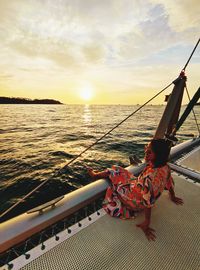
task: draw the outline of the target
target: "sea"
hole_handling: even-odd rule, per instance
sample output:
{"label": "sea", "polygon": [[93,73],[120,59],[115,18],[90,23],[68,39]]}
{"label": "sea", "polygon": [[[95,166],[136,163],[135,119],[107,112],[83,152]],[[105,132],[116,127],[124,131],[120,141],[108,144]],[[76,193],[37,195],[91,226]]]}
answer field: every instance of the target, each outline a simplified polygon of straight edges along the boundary
{"label": "sea", "polygon": [[[68,166],[65,166],[68,162],[77,156],[139,107],[138,105],[36,105],[0,104],[0,213],[3,212],[36,187],[43,181],[49,179],[46,184],[21,203],[8,214],[3,217],[7,219],[24,212],[57,197],[79,188],[91,182],[91,180],[87,173],[87,167],[91,167],[95,170],[103,170],[115,164],[125,167],[129,165],[129,156],[135,154],[141,159],[143,159],[144,153],[144,147],[154,135],[155,131],[165,107],[162,105],[147,105],[114,130],[97,144],[83,154]],[[180,142],[198,135],[198,131],[194,119],[192,112],[179,131],[177,136]],[[195,106],[196,119],[200,119],[200,106]],[[182,111],[186,108],[183,106]]]}

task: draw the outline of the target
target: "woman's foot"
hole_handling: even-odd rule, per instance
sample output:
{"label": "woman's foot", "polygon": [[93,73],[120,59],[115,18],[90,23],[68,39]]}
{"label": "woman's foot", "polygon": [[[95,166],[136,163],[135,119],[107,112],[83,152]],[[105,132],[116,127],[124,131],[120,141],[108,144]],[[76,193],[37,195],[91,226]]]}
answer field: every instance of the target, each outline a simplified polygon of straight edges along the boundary
{"label": "woman's foot", "polygon": [[139,163],[143,163],[142,162],[136,155],[130,155],[129,158],[130,164],[133,165],[138,165]]}

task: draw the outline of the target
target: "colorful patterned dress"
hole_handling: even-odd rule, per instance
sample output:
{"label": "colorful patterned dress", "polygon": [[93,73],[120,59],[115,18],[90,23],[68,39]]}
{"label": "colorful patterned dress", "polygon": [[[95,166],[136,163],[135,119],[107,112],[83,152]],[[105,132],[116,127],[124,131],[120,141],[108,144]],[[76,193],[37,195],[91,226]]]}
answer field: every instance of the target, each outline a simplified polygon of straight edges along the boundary
{"label": "colorful patterned dress", "polygon": [[110,174],[109,177],[111,181],[111,186],[108,187],[105,198],[103,202],[103,207],[106,212],[110,215],[114,217],[120,217],[121,219],[125,219],[132,218],[135,212],[139,211],[145,208],[145,207],[149,208],[153,206],[162,193],[164,189],[168,190],[174,185],[169,166],[167,165],[154,169],[152,165],[148,165],[140,175],[136,177],[131,173],[127,170],[119,166],[112,166],[112,168],[108,170]]}

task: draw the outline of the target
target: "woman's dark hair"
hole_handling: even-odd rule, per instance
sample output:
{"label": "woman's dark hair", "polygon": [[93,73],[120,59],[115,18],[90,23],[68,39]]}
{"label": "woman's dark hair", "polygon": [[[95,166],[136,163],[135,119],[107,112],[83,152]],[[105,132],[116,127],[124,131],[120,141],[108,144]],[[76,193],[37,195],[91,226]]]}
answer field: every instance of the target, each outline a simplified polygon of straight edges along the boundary
{"label": "woman's dark hair", "polygon": [[154,166],[157,167],[161,167],[165,165],[167,163],[170,151],[170,142],[164,139],[153,139],[151,142],[151,146],[154,153],[155,153],[155,157]]}

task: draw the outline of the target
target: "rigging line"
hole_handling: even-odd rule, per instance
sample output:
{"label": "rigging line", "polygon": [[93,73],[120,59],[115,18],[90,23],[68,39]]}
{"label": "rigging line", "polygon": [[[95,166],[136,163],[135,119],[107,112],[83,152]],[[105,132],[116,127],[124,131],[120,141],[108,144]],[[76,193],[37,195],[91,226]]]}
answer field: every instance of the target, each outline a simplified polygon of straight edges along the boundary
{"label": "rigging line", "polygon": [[191,59],[200,41],[200,37],[196,44],[192,52],[185,65],[183,69],[184,72]]}
{"label": "rigging line", "polygon": [[62,168],[53,176],[45,180],[35,188],[32,190],[13,205],[0,215],[0,218],[3,218],[2,217],[13,209],[27,198],[37,190],[54,177],[58,175],[67,167],[73,162],[77,159],[83,154],[90,149],[95,145],[101,140],[109,134],[115,129],[118,127],[128,119],[140,110],[155,98],[168,88],[174,83],[172,82],[160,91],[146,102],[129,115],[119,123],[116,125],[102,136],[93,143],[72,159]]}
{"label": "rigging line", "polygon": [[[196,115],[194,109],[192,109],[193,114],[195,122],[196,122],[197,129],[199,133],[200,136],[200,130],[197,120]],[[189,101],[191,101],[188,89],[187,90],[187,86],[185,83],[185,87],[186,91]]]}

